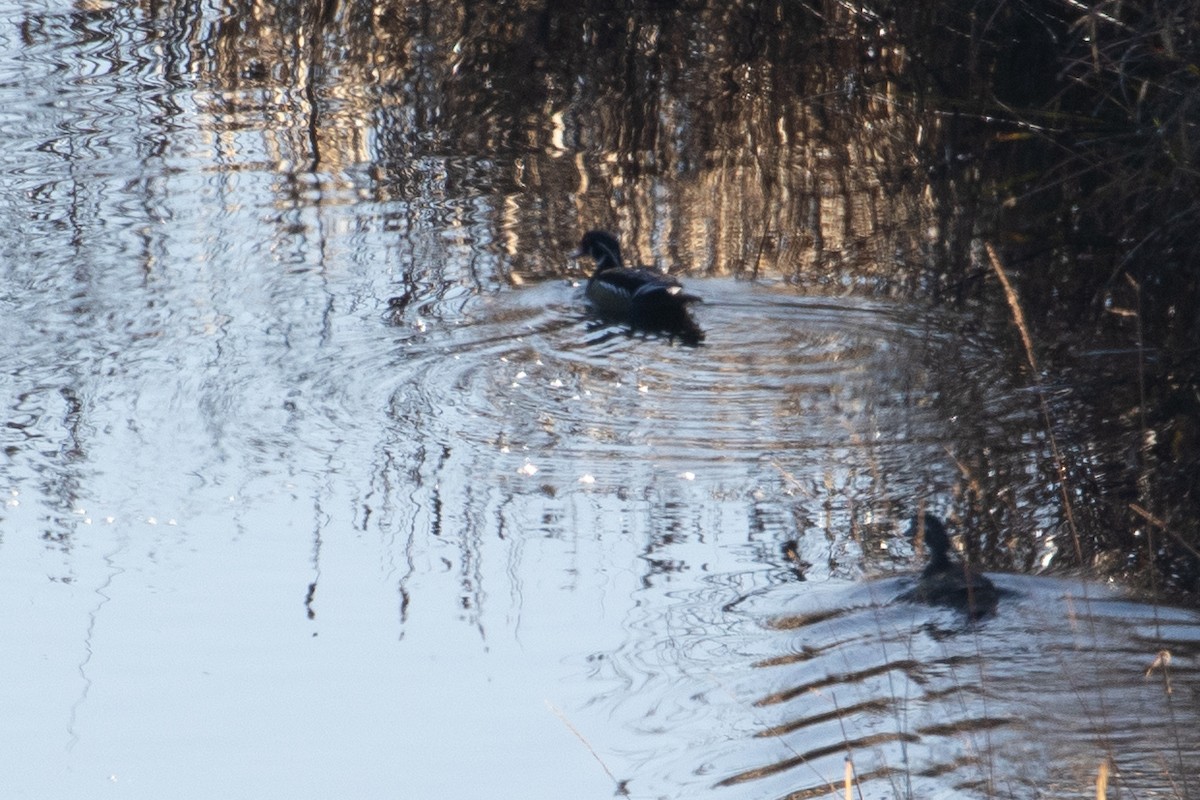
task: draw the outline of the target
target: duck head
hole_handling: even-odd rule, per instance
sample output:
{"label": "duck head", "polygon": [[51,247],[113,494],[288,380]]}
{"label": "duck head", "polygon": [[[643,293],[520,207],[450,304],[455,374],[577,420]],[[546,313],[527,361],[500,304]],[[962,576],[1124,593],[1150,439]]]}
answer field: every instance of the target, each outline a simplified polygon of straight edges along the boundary
{"label": "duck head", "polygon": [[612,268],[618,268],[622,266],[622,260],[617,239],[612,235],[604,231],[594,230],[588,232],[583,236],[578,250],[572,257],[589,256],[596,260],[596,272]]}
{"label": "duck head", "polygon": [[941,520],[935,515],[922,512],[914,517],[907,532],[907,537],[915,543],[918,538],[922,540],[929,554],[929,570],[935,570],[947,568],[951,563],[949,556],[950,539]]}

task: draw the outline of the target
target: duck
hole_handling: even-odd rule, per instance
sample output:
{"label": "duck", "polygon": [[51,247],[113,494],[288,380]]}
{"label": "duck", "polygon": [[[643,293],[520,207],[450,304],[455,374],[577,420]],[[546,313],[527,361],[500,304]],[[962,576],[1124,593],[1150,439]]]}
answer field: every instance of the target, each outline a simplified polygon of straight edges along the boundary
{"label": "duck", "polygon": [[687,306],[701,301],[700,297],[685,292],[677,280],[661,272],[645,267],[626,267],[623,262],[618,241],[612,234],[601,230],[591,230],[584,234],[574,258],[589,256],[595,260],[595,268],[586,285],[585,295],[596,310],[604,316],[629,322],[631,329],[664,333],[694,347],[704,341],[705,334],[692,318]]}
{"label": "duck", "polygon": [[901,600],[962,610],[971,620],[977,620],[993,612],[997,605],[1000,592],[989,578],[950,556],[950,538],[941,519],[932,514],[922,512],[913,517],[906,535],[912,540],[922,539],[930,558],[918,580],[916,586],[901,596]]}

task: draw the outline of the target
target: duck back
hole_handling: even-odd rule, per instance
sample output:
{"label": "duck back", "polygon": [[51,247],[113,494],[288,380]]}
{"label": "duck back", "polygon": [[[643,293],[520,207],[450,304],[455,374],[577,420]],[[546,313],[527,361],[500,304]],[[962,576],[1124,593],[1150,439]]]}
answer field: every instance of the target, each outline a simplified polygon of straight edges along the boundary
{"label": "duck back", "polygon": [[704,341],[705,336],[703,331],[695,322],[687,308],[688,304],[699,301],[698,297],[684,293],[678,284],[657,286],[646,286],[635,293],[630,314],[631,325],[636,328],[661,331],[673,336],[677,336],[686,344],[697,345]]}

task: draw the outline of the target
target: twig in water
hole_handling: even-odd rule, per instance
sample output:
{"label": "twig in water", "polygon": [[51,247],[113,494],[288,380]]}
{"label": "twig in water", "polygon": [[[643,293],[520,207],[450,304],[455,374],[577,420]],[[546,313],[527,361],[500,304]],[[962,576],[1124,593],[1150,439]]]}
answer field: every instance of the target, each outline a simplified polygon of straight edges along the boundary
{"label": "twig in water", "polygon": [[562,711],[548,701],[545,702],[547,706],[579,740],[588,750],[616,786],[616,795],[628,797],[629,793],[626,780],[618,780],[588,741],[572,723],[567,718]]}

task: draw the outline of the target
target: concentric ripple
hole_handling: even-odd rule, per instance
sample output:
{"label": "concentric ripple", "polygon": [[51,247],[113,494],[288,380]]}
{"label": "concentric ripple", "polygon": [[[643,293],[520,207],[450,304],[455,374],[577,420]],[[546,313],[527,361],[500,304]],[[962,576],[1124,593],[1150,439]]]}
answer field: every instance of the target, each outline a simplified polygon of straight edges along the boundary
{"label": "concentric ripple", "polygon": [[[562,283],[549,283],[492,298],[472,323],[408,337],[400,350],[404,380],[396,387],[393,410],[398,422],[418,416],[438,440],[492,453],[490,472],[507,475],[530,464],[563,487],[584,478],[615,487],[645,486],[661,474],[681,475],[713,485],[765,471],[779,479],[772,457],[803,458],[806,451],[833,452],[879,438],[879,427],[904,402],[895,385],[879,377],[895,374],[894,350],[904,327],[887,307],[861,302],[806,301],[746,284],[712,281],[699,285],[708,301],[696,314],[709,333],[706,345],[694,349],[659,338],[645,338],[588,318],[577,289]],[[899,427],[887,434],[893,445],[906,436]]]}

